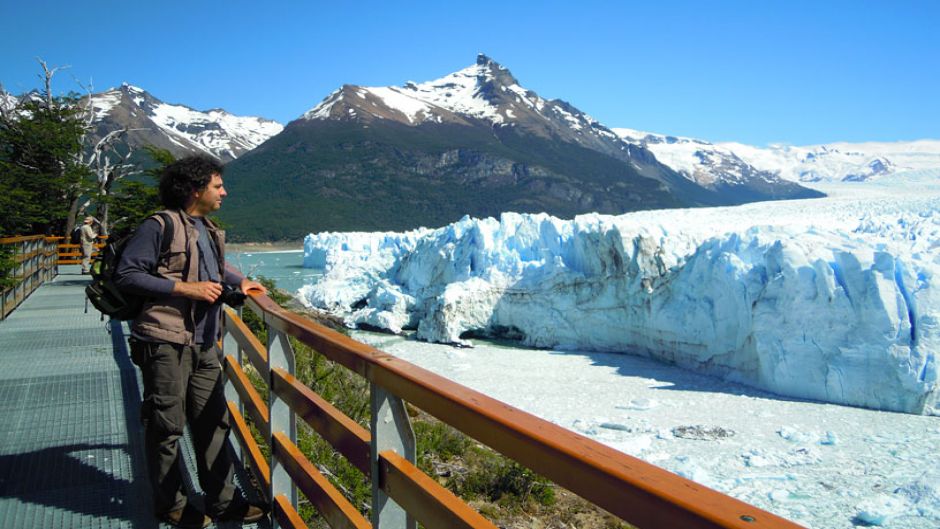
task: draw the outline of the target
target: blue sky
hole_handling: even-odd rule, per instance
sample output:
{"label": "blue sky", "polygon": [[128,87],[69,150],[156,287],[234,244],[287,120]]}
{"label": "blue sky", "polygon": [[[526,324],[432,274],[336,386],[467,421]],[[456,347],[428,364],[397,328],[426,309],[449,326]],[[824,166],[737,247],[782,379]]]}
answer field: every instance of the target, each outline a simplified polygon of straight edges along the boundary
{"label": "blue sky", "polygon": [[738,141],[760,145],[773,142],[800,145],[838,141],[889,141],[940,137],[940,1],[778,1],[621,2],[577,1],[369,2],[245,2],[3,1],[4,32],[0,32],[0,81],[8,91],[19,93],[39,86],[37,56],[51,65],[70,65],[56,77],[56,91],[75,89],[74,77],[100,90],[127,82],[142,87],[162,100],[203,110],[220,107],[239,115],[260,115],[285,123],[299,116],[343,83],[384,86],[434,79],[472,64],[481,51],[510,69],[521,84],[547,98],[562,98],[611,127],[625,127],[717,141]]}

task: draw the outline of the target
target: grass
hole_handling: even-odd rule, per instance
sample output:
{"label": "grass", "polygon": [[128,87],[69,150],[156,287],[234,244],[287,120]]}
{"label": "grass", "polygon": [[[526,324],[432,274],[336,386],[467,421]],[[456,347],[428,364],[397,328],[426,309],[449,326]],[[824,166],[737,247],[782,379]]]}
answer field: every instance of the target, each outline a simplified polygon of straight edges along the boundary
{"label": "grass", "polygon": [[[550,528],[617,529],[630,527],[617,518],[563,489],[528,469],[469,438],[454,428],[409,404],[407,408],[417,440],[417,467],[499,526],[507,529]],[[352,419],[368,429],[370,420],[370,404],[369,385],[365,379],[330,360],[294,338],[289,338],[295,354],[295,376],[301,381]],[[371,483],[363,474],[306,424],[298,419],[298,446],[303,453],[368,520],[371,505]],[[329,526],[302,494],[298,512],[310,528],[325,529]],[[243,319],[264,344],[267,338],[261,319],[250,310],[244,310]],[[244,369],[263,399],[267,400],[268,388],[256,371],[247,363]],[[290,297],[277,291],[273,281],[262,277],[258,280],[267,286],[272,299],[283,305]],[[255,438],[266,457],[270,457],[269,446],[252,425]]]}

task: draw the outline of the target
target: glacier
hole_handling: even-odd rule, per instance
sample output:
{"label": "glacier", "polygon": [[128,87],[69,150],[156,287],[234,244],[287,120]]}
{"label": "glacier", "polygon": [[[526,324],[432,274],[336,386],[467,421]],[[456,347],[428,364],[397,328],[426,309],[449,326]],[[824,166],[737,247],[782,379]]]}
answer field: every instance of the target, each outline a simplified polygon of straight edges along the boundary
{"label": "glacier", "polygon": [[933,283],[940,261],[940,182],[930,178],[901,185],[830,186],[824,199],[749,204],[735,207],[648,211],[615,216],[588,214],[566,221],[543,214],[504,213],[499,219],[466,217],[445,227],[400,233],[324,233],[307,235],[304,244],[304,266],[324,268],[322,280],[299,291],[304,304],[344,315],[347,325],[399,333],[412,329],[419,340],[468,346],[473,335],[511,337],[530,347],[630,353],[654,358],[789,397],[918,414],[940,415],[937,353],[940,348],[940,295]]}

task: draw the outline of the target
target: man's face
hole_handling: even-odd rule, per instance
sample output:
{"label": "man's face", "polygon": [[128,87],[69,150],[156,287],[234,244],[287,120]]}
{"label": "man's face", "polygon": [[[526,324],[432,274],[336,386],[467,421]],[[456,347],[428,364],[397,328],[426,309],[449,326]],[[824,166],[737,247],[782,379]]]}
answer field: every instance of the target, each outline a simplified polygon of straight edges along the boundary
{"label": "man's face", "polygon": [[203,189],[194,193],[195,199],[192,209],[192,213],[202,216],[217,210],[221,207],[222,200],[227,194],[224,188],[222,177],[217,173],[212,175],[211,179],[207,186]]}

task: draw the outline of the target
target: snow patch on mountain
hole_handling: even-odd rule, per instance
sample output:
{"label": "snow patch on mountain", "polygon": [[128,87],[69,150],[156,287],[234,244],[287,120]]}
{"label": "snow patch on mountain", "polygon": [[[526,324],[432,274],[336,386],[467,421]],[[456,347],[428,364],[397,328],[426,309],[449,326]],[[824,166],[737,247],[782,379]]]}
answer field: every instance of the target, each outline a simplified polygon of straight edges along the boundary
{"label": "snow patch on mountain", "polygon": [[96,121],[101,121],[107,115],[117,106],[121,103],[124,95],[121,90],[112,89],[103,93],[97,94],[91,98],[91,104],[95,117]]}
{"label": "snow patch on mountain", "polygon": [[[476,64],[433,81],[417,84],[412,82],[406,84],[402,91],[412,97],[435,105],[456,113],[467,115],[499,124],[505,123],[509,117],[500,112],[499,108],[490,102],[482,88],[494,80],[489,64],[479,62]],[[521,100],[530,105],[535,106],[525,95],[527,91],[514,82],[510,87],[503,87],[504,90],[508,88]],[[499,65],[491,66],[503,70],[508,74],[508,70]]]}
{"label": "snow patch on mountain", "polygon": [[6,112],[11,110],[15,108],[19,101],[17,97],[3,90],[2,86],[0,86],[0,112]]}
{"label": "snow patch on mountain", "polygon": [[414,124],[424,121],[423,118],[431,116],[433,106],[422,100],[411,96],[410,94],[404,93],[403,89],[395,87],[375,87],[371,88],[365,88],[360,91],[362,97],[366,97],[369,93],[383,101],[387,107],[396,109],[405,115],[410,123]]}
{"label": "snow patch on mountain", "polygon": [[201,112],[180,105],[160,104],[153,109],[152,120],[168,133],[182,137],[198,145],[207,151],[216,154],[227,153],[234,157],[237,148],[247,151],[261,144],[267,139],[283,130],[283,126],[275,122],[255,117],[236,116],[222,110],[217,109]]}
{"label": "snow patch on mountain", "polygon": [[305,239],[305,265],[324,265],[325,279],[300,291],[309,305],[344,313],[348,323],[399,331],[411,327],[422,340],[469,345],[465,335],[476,332],[520,338],[528,346],[643,354],[787,396],[912,413],[939,414],[940,297],[934,284],[940,265],[940,188],[934,183],[865,187],[847,193],[843,188],[825,189],[836,196],[826,199],[753,204],[738,207],[638,212],[615,217],[590,214],[566,222],[546,215],[503,214],[499,219],[465,219],[441,229],[400,234],[312,234]]}
{"label": "snow patch on mountain", "polygon": [[644,147],[653,153],[657,160],[683,175],[687,178],[703,186],[710,187],[720,183],[731,184],[743,184],[758,179],[768,183],[773,183],[780,180],[775,171],[759,169],[736,155],[732,149],[693,138],[678,137],[640,131],[627,128],[613,128],[614,132],[627,143]]}

